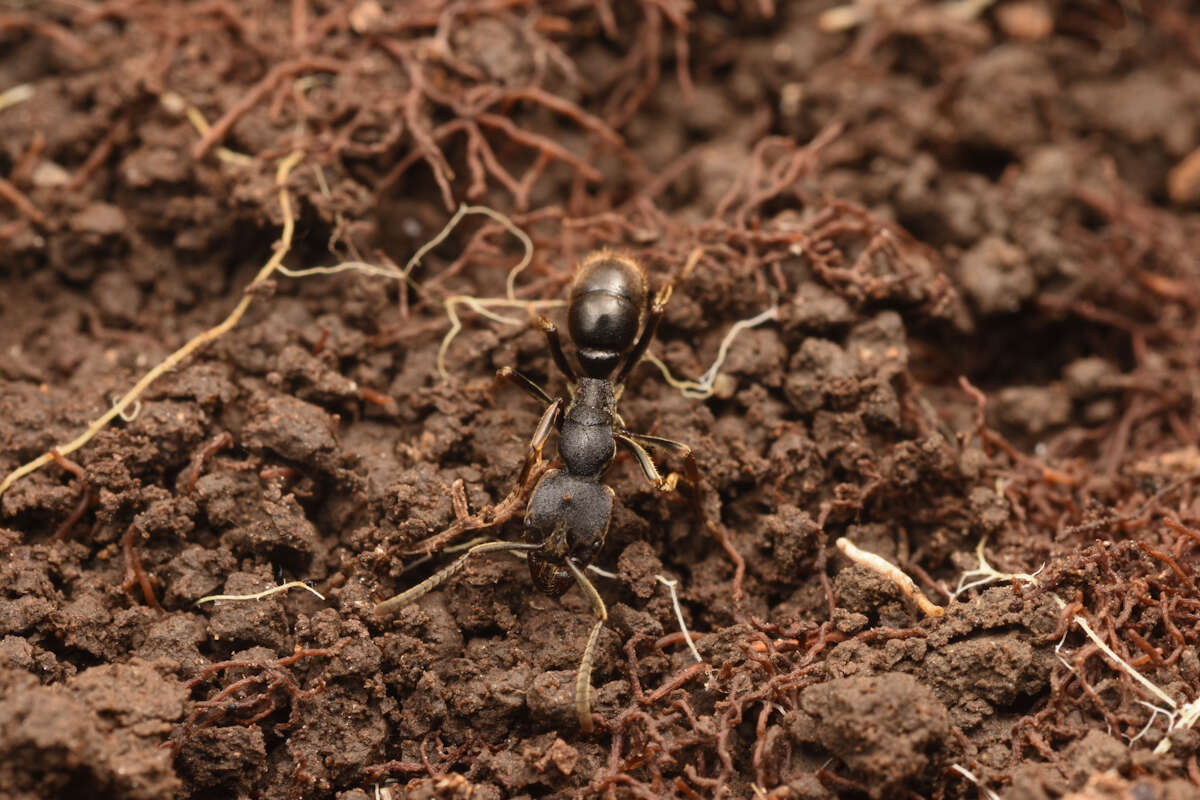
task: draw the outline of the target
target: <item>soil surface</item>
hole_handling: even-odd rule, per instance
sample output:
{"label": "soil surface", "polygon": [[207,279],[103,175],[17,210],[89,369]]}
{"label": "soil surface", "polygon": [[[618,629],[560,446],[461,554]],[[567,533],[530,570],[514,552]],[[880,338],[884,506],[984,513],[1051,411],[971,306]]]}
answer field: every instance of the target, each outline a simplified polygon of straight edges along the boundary
{"label": "soil surface", "polygon": [[[1200,9],[1179,0],[867,2],[485,0],[481,2],[4,0],[0,13],[0,473],[0,722],[0,784],[9,798],[859,798],[1187,798],[1200,796],[1200,569]],[[646,361],[635,368],[619,406],[629,428],[691,444],[704,479],[659,493],[626,453],[606,473],[617,499],[594,581],[609,609],[592,672],[596,732],[582,734],[574,709],[574,675],[594,617],[579,589],[556,599],[535,593],[525,564],[507,553],[484,555],[418,602],[380,620],[373,605],[429,577],[455,554],[419,555],[458,515],[484,515],[511,492],[541,409],[515,386],[492,386],[496,368],[512,364],[557,396],[567,392],[532,314],[559,320],[575,263],[600,246],[639,258],[657,289],[702,247],[697,268],[679,280],[652,350],[679,380],[720,373],[685,392]],[[501,211],[532,238],[532,262],[506,284],[523,248],[496,219],[470,215],[400,279],[396,273],[464,201]],[[237,309],[246,311],[153,382],[83,444],[70,444],[161,361]],[[840,537],[901,567],[945,614],[928,617],[887,578],[844,557]],[[456,537],[521,538],[521,506],[505,523]],[[294,580],[309,584],[252,599],[197,602],[210,595],[253,595]],[[697,663],[662,578],[674,581]],[[352,262],[360,267],[294,277],[274,265],[289,271]],[[744,579],[712,530],[745,562]],[[57,447],[37,471],[12,474]]]}

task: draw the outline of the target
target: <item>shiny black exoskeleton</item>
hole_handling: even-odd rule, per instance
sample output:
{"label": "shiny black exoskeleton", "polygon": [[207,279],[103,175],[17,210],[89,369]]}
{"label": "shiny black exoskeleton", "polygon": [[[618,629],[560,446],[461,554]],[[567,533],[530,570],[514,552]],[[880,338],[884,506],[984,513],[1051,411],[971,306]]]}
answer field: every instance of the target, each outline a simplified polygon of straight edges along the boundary
{"label": "shiny black exoskeleton", "polygon": [[[532,581],[541,592],[555,597],[564,594],[576,581],[591,599],[598,620],[587,643],[577,680],[576,699],[581,727],[588,732],[592,726],[589,700],[591,660],[598,634],[607,616],[603,601],[583,572],[603,546],[611,515],[614,491],[601,482],[620,442],[631,450],[647,477],[661,490],[673,490],[679,477],[675,472],[663,478],[647,452],[646,446],[673,450],[684,455],[689,478],[698,483],[696,466],[689,447],[677,442],[627,431],[615,407],[626,377],[643,355],[656,332],[673,288],[670,283],[660,291],[646,312],[647,284],[640,266],[628,257],[602,250],[585,258],[572,285],[567,312],[569,334],[583,375],[578,377],[564,353],[556,326],[544,319],[540,321],[556,364],[570,382],[570,397],[560,415],[564,399],[551,400],[540,387],[510,368],[501,369],[498,376],[513,380],[548,406],[531,443],[530,457],[539,454],[551,427],[557,427],[560,434],[558,449],[564,468],[549,470],[537,484],[527,506],[524,535]],[[699,253],[695,253],[684,273],[694,266]]]}
{"label": "shiny black exoskeleton", "polygon": [[[614,495],[600,480],[615,456],[619,416],[616,411],[617,387],[644,352],[661,319],[662,308],[651,308],[642,336],[638,337],[647,302],[646,280],[640,266],[630,258],[602,250],[585,258],[573,283],[567,308],[568,330],[584,377],[577,377],[564,352],[556,328],[546,320],[541,320],[554,360],[571,383],[570,398],[557,423],[560,435],[558,450],[565,469],[548,471],[535,488],[525,518],[525,542],[542,544],[542,548],[528,554],[531,578],[539,590],[554,597],[565,593],[576,580],[566,560],[581,568],[588,566],[605,541]],[[532,386],[507,369],[501,375],[519,380],[528,391]],[[547,406],[547,413],[554,416],[558,400]],[[624,358],[624,365],[615,379],[610,377]]]}
{"label": "shiny black exoskeleton", "polygon": [[[568,308],[568,332],[576,347],[581,368],[588,377],[606,381],[623,356],[631,350],[639,329],[647,296],[646,281],[640,267],[630,259],[601,250],[584,261],[572,286]],[[648,325],[647,333],[652,336],[654,332]]]}
{"label": "shiny black exoskeleton", "polygon": [[[591,601],[597,620],[586,644],[576,683],[576,709],[582,729],[589,732],[593,725],[590,709],[590,665],[599,633],[607,617],[606,605],[584,572],[603,546],[612,512],[614,492],[601,481],[620,444],[628,448],[648,479],[660,490],[672,491],[680,474],[660,475],[646,448],[670,450],[684,457],[688,480],[698,485],[698,471],[690,448],[680,442],[628,431],[616,409],[626,376],[645,353],[656,332],[673,289],[671,281],[649,301],[645,275],[634,259],[609,251],[598,251],[583,259],[571,288],[567,309],[568,331],[582,375],[569,363],[556,326],[545,318],[539,320],[555,363],[568,380],[568,396],[552,399],[540,386],[508,366],[498,370],[497,379],[512,380],[546,407],[531,439],[518,485],[526,486],[553,430],[559,433],[558,452],[563,467],[547,470],[534,487],[526,509],[523,543],[492,541],[475,545],[450,565],[411,589],[376,606],[377,613],[390,612],[424,595],[461,569],[471,555],[503,550],[526,554],[533,583],[544,594],[560,597],[576,582]],[[695,251],[682,272],[685,276],[698,262],[700,251]]]}

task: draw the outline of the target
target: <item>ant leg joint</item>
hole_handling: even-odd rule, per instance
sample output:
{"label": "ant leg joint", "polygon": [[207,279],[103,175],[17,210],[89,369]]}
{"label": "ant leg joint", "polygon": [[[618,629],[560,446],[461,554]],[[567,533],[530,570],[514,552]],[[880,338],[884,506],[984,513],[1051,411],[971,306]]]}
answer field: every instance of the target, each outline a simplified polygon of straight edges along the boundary
{"label": "ant leg joint", "polygon": [[678,472],[673,472],[668,475],[659,479],[656,483],[656,489],[662,492],[667,493],[676,491],[680,476]]}

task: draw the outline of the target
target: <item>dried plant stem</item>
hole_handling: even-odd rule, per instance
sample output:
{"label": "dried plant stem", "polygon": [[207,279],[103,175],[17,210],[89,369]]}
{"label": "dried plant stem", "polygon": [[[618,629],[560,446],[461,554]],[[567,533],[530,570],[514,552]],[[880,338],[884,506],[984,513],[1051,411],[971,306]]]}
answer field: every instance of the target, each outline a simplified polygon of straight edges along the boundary
{"label": "dried plant stem", "polygon": [[[225,334],[238,323],[254,299],[254,294],[247,291],[234,309],[224,321],[194,337],[148,372],[105,413],[92,422],[84,432],[71,441],[53,448],[62,456],[68,455],[84,446],[101,430],[127,410],[154,381],[175,367],[199,348]],[[276,270],[291,247],[295,224],[290,198],[284,185],[291,171],[302,156],[298,151],[280,161],[275,178],[279,187],[279,200],[283,213],[283,228],[275,252],[257,274],[249,287],[255,286],[265,280]],[[54,460],[53,454],[47,452],[10,472],[0,484],[0,496],[19,479],[39,469]]]}

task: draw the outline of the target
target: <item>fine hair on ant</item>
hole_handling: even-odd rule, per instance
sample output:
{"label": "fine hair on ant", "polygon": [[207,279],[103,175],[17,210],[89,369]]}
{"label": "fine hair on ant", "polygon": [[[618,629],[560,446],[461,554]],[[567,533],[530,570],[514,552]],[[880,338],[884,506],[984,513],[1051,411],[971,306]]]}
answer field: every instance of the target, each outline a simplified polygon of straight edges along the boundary
{"label": "fine hair on ant", "polygon": [[699,470],[689,445],[628,430],[616,408],[626,379],[646,351],[662,319],[676,282],[691,273],[703,253],[698,249],[691,254],[681,272],[650,298],[644,270],[633,258],[605,249],[584,257],[571,286],[567,308],[567,330],[577,358],[578,370],[569,362],[556,324],[544,318],[537,319],[555,364],[568,381],[568,396],[553,398],[535,382],[509,366],[499,369],[495,380],[515,383],[545,408],[531,438],[517,485],[521,488],[541,463],[542,451],[554,430],[559,433],[558,454],[561,464],[546,471],[538,481],[526,507],[523,542],[487,541],[473,546],[447,566],[410,589],[376,605],[375,614],[386,615],[417,600],[459,572],[472,557],[491,552],[506,551],[526,555],[534,587],[548,596],[559,597],[576,583],[590,600],[596,619],[586,643],[575,681],[575,706],[581,729],[590,733],[594,726],[590,703],[591,666],[598,637],[608,615],[604,601],[584,572],[602,547],[610,522],[614,493],[602,480],[620,445],[630,450],[646,478],[660,491],[675,491],[680,473],[660,474],[648,451],[672,452],[683,458],[694,507],[711,531],[716,530],[699,503]]}

